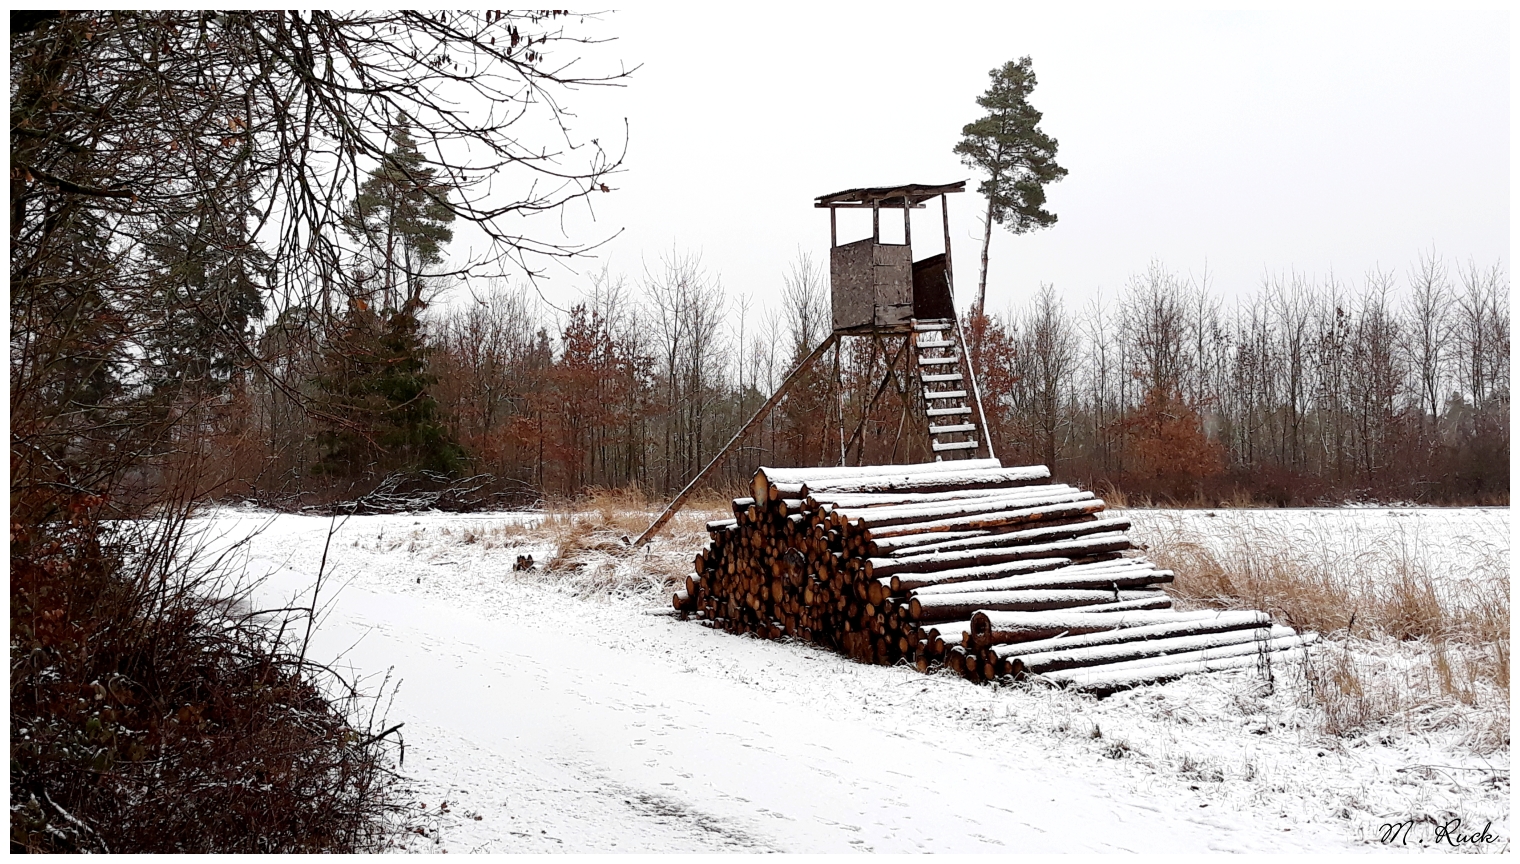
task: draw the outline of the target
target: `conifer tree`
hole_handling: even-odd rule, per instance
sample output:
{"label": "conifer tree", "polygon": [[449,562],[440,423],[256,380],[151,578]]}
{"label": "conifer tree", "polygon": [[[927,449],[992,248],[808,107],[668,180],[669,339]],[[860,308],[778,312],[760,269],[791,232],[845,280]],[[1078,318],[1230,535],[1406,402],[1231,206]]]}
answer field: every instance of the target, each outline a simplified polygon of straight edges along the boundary
{"label": "conifer tree", "polygon": [[1045,209],[1045,186],[1064,177],[1068,172],[1053,160],[1059,143],[1038,128],[1043,114],[1027,102],[1036,84],[1031,59],[1026,56],[990,71],[991,87],[975,101],[989,113],[962,128],[962,139],[953,149],[966,166],[984,171],[989,175],[977,188],[988,200],[975,315],[981,317],[984,311],[990,240],[993,224],[1004,224],[1015,236],[1054,224],[1058,217]]}
{"label": "conifer tree", "polygon": [[452,239],[453,213],[447,205],[448,192],[419,151],[402,114],[391,131],[392,147],[361,186],[345,228],[364,248],[369,263],[356,274],[347,308],[330,333],[319,385],[326,395],[333,421],[319,436],[324,452],[320,471],[338,474],[370,473],[379,470],[426,470],[453,474],[464,454],[447,433],[428,388],[432,381],[426,362],[427,346],[419,316],[427,304],[428,272],[443,261],[443,246]]}

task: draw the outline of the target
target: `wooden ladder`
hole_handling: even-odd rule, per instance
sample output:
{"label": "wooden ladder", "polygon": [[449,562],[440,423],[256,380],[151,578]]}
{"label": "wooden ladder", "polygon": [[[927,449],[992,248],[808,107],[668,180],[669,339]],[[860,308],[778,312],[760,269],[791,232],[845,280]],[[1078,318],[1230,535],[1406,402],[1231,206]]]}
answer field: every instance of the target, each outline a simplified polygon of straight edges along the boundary
{"label": "wooden ladder", "polygon": [[932,447],[938,462],[948,455],[952,458],[974,458],[980,445],[976,420],[981,414],[972,410],[974,383],[966,381],[964,356],[954,321],[950,319],[915,319],[912,323],[912,343],[920,380]]}

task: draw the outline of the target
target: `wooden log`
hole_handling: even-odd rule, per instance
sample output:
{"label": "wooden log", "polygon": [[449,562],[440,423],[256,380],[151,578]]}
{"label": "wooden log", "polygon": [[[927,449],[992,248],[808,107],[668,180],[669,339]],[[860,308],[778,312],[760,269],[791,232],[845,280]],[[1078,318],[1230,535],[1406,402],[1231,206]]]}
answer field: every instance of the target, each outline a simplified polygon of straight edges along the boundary
{"label": "wooden log", "polygon": [[[1262,642],[1251,642],[1166,656],[1145,658],[1108,664],[1100,668],[1113,671],[1124,671],[1153,666],[1162,666],[1216,658],[1252,655],[1303,646],[1318,640],[1318,634],[1310,633],[1277,636]],[[1071,669],[1052,673],[1047,677],[1080,675],[1087,669]]]}
{"label": "wooden log", "polygon": [[825,484],[831,481],[850,483],[901,480],[910,481],[931,474],[942,474],[946,475],[1002,469],[1001,463],[995,458],[946,462],[938,462],[883,466],[834,466],[814,468],[793,468],[759,467],[752,479],[752,491],[757,499],[765,497],[767,489],[776,484],[802,484],[811,487],[815,484]]}
{"label": "wooden log", "polygon": [[1117,664],[1130,661],[1225,648],[1250,643],[1267,643],[1274,639],[1297,635],[1291,628],[1279,626],[1262,627],[1137,640],[1111,644],[1066,648],[1007,657],[993,649],[999,659],[1012,659],[1016,675],[1020,671],[1039,674],[1067,669]]}
{"label": "wooden log", "polygon": [[924,535],[920,537],[899,537],[878,541],[878,545],[891,547],[894,558],[931,554],[949,554],[955,552],[1056,541],[1112,531],[1127,531],[1132,525],[1127,517],[1087,515],[1064,521],[1058,524],[1027,528],[1013,527],[1008,529],[988,530],[964,537],[952,537],[948,535]]}
{"label": "wooden log", "polygon": [[963,594],[948,594],[925,597],[913,597],[908,604],[908,616],[915,621],[935,621],[968,618],[978,611],[1044,611],[1138,599],[1152,600],[1157,592],[1080,590],[1039,590],[1033,591],[979,592]]}
{"label": "wooden log", "polygon": [[914,625],[914,629],[919,638],[931,640],[937,636],[941,637],[948,641],[957,642],[961,641],[963,634],[970,632],[970,619],[958,621],[928,622]]}
{"label": "wooden log", "polygon": [[1065,519],[1095,513],[1104,509],[1105,505],[1101,498],[1041,507],[1021,508],[913,523],[899,524],[871,530],[870,535],[876,550],[882,549],[881,540],[904,535],[932,534],[955,531],[989,529],[999,527]]}
{"label": "wooden log", "polygon": [[[1125,614],[1123,618],[1132,619],[1107,630],[1080,632],[1083,619],[1077,619],[1078,627],[1049,638],[1004,642],[1001,632],[983,631],[971,640],[974,647],[993,651],[1002,659],[1051,651],[1082,648],[1153,639],[1242,630],[1255,630],[1271,626],[1270,615],[1254,611],[1232,611],[1224,612],[1203,611],[1199,612],[1157,613]],[[1136,623],[1152,617],[1171,618],[1161,623]],[[1027,631],[1021,631],[1020,636],[1027,635]],[[1094,614],[1084,612],[1085,617]]]}
{"label": "wooden log", "polygon": [[1210,657],[1204,652],[1104,666],[1065,670],[1041,676],[1048,680],[1072,688],[1101,695],[1143,684],[1173,680],[1188,674],[1254,667],[1264,662],[1277,664],[1300,661],[1306,656],[1307,648],[1317,640],[1317,634],[1308,634],[1271,640],[1266,651],[1253,644],[1215,650]]}
{"label": "wooden log", "polygon": [[1018,494],[1059,494],[1076,490],[1067,484],[1043,484],[1039,485],[994,487],[982,489],[959,489],[946,492],[926,493],[904,492],[878,493],[847,493],[810,491],[806,499],[811,507],[817,507],[825,504],[851,510],[859,509],[911,505],[924,505],[954,501],[982,500],[991,497],[1001,497]]}
{"label": "wooden log", "polygon": [[1205,620],[1222,614],[1214,611],[1182,612],[1136,611],[1104,612],[1056,611],[1033,613],[1029,612],[980,610],[968,618],[972,644],[980,649],[991,645],[1015,643],[1052,638],[1066,634],[1073,636],[1129,628]]}
{"label": "wooden log", "polygon": [[1112,573],[1116,575],[1133,571],[1155,569],[1150,563],[1139,559],[1125,559],[1119,558],[1081,564],[1073,563],[1072,558],[1028,559],[1041,562],[1041,566],[1023,567],[1028,561],[1019,561],[919,574],[898,574],[891,578],[896,579],[894,593],[902,594],[930,585],[951,585],[1016,575],[1020,573],[1035,573],[1058,568],[1064,573],[1075,575],[1084,575],[1092,573]]}
{"label": "wooden log", "polygon": [[1173,581],[1174,572],[1141,567],[1117,571],[1080,574],[1070,572],[1071,568],[1059,568],[1034,574],[1027,574],[963,583],[927,586],[909,591],[910,597],[927,597],[957,593],[997,592],[1020,590],[1059,589],[1110,590],[1111,597],[1114,589],[1139,588]]}
{"label": "wooden log", "polygon": [[1050,557],[1016,561],[980,566],[938,571],[921,574],[911,573],[899,574],[889,577],[881,577],[889,580],[891,593],[899,594],[932,585],[950,585],[1019,574],[1036,572],[1064,567],[1072,562],[1070,558]]}
{"label": "wooden log", "polygon": [[976,529],[959,531],[939,532],[929,534],[909,535],[871,540],[869,550],[876,556],[895,554],[897,549],[908,550],[901,553],[910,555],[918,544],[925,544],[942,539],[974,539],[993,535],[990,529]]}
{"label": "wooden log", "polygon": [[689,612],[695,611],[696,607],[694,597],[684,590],[674,592],[672,600],[675,611]]}
{"label": "wooden log", "polygon": [[1152,595],[1098,606],[1082,607],[1079,611],[1086,613],[1158,610],[1171,609],[1173,604],[1170,596],[1160,591],[1154,592],[1138,592]]}
{"label": "wooden log", "polygon": [[1017,546],[898,557],[878,557],[867,559],[863,564],[863,570],[868,576],[876,578],[904,573],[925,574],[939,571],[997,564],[1034,558],[1059,557],[1074,559],[1110,552],[1121,552],[1131,547],[1130,539],[1121,533],[1112,532],[1077,539]]}
{"label": "wooden log", "polygon": [[840,493],[890,493],[899,492],[928,493],[945,492],[966,489],[986,489],[1038,483],[1049,479],[1049,473],[1045,466],[1032,466],[998,469],[958,470],[974,461],[978,462],[986,460],[959,460],[933,464],[950,466],[951,471],[931,475],[887,475],[871,479],[831,479],[810,481],[803,484],[809,493],[835,494]]}
{"label": "wooden log", "polygon": [[852,525],[871,529],[874,536],[891,536],[879,530],[887,527],[970,517],[988,513],[1046,507],[1080,501],[1093,500],[1095,496],[1090,492],[1079,490],[1049,494],[1025,495],[1014,494],[993,496],[979,499],[960,499],[952,501],[889,507],[850,509],[836,506],[836,512]]}

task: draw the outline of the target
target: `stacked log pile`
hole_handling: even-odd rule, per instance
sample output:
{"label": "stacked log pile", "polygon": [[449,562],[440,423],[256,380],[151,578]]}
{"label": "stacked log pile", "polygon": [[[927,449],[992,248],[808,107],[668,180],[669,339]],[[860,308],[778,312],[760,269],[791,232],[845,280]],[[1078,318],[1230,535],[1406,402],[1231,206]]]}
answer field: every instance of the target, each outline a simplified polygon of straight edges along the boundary
{"label": "stacked log pile", "polygon": [[1275,626],[1263,612],[1177,612],[1161,586],[1175,577],[1137,554],[1126,534],[1129,519],[1105,513],[1105,503],[1088,492],[1051,481],[1046,466],[1004,467],[994,459],[910,465],[758,470],[750,496],[733,500],[733,518],[707,523],[710,541],[695,558],[695,572],[673,598],[674,608],[728,632],[805,640],[874,664],[910,663],[924,672],[947,667],[973,681],[1038,675],[1053,683],[1101,693],[1203,671],[1240,667],[1299,655],[1316,637]]}

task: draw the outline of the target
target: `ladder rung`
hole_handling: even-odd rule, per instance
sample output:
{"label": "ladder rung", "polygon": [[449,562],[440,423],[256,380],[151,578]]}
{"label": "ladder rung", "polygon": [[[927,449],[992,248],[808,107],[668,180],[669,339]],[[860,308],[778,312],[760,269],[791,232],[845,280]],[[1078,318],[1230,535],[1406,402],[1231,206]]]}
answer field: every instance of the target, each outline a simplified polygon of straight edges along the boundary
{"label": "ladder rung", "polygon": [[979,441],[971,441],[952,443],[941,443],[937,441],[932,443],[933,450],[936,452],[956,450],[971,449],[975,448],[979,446]]}
{"label": "ladder rung", "polygon": [[925,383],[941,383],[962,380],[964,375],[958,373],[940,374],[936,375],[932,374],[921,374],[921,380]]}
{"label": "ladder rung", "polygon": [[964,414],[968,416],[971,412],[970,406],[965,407],[941,408],[931,408],[925,410],[928,417],[938,417]]}
{"label": "ladder rung", "polygon": [[973,431],[976,428],[974,424],[968,423],[948,426],[930,426],[929,431],[931,435],[935,435]]}
{"label": "ladder rung", "polygon": [[920,349],[937,348],[954,348],[956,343],[952,340],[946,339],[926,340],[920,339],[915,341],[916,347]]}
{"label": "ladder rung", "polygon": [[935,331],[944,331],[952,329],[952,324],[948,321],[940,319],[927,319],[913,321],[913,330],[918,332]]}
{"label": "ladder rung", "polygon": [[965,390],[934,391],[927,391],[923,392],[926,399],[952,399],[963,398],[967,395]]}
{"label": "ladder rung", "polygon": [[919,366],[948,365],[957,363],[957,357],[923,357],[919,358]]}

